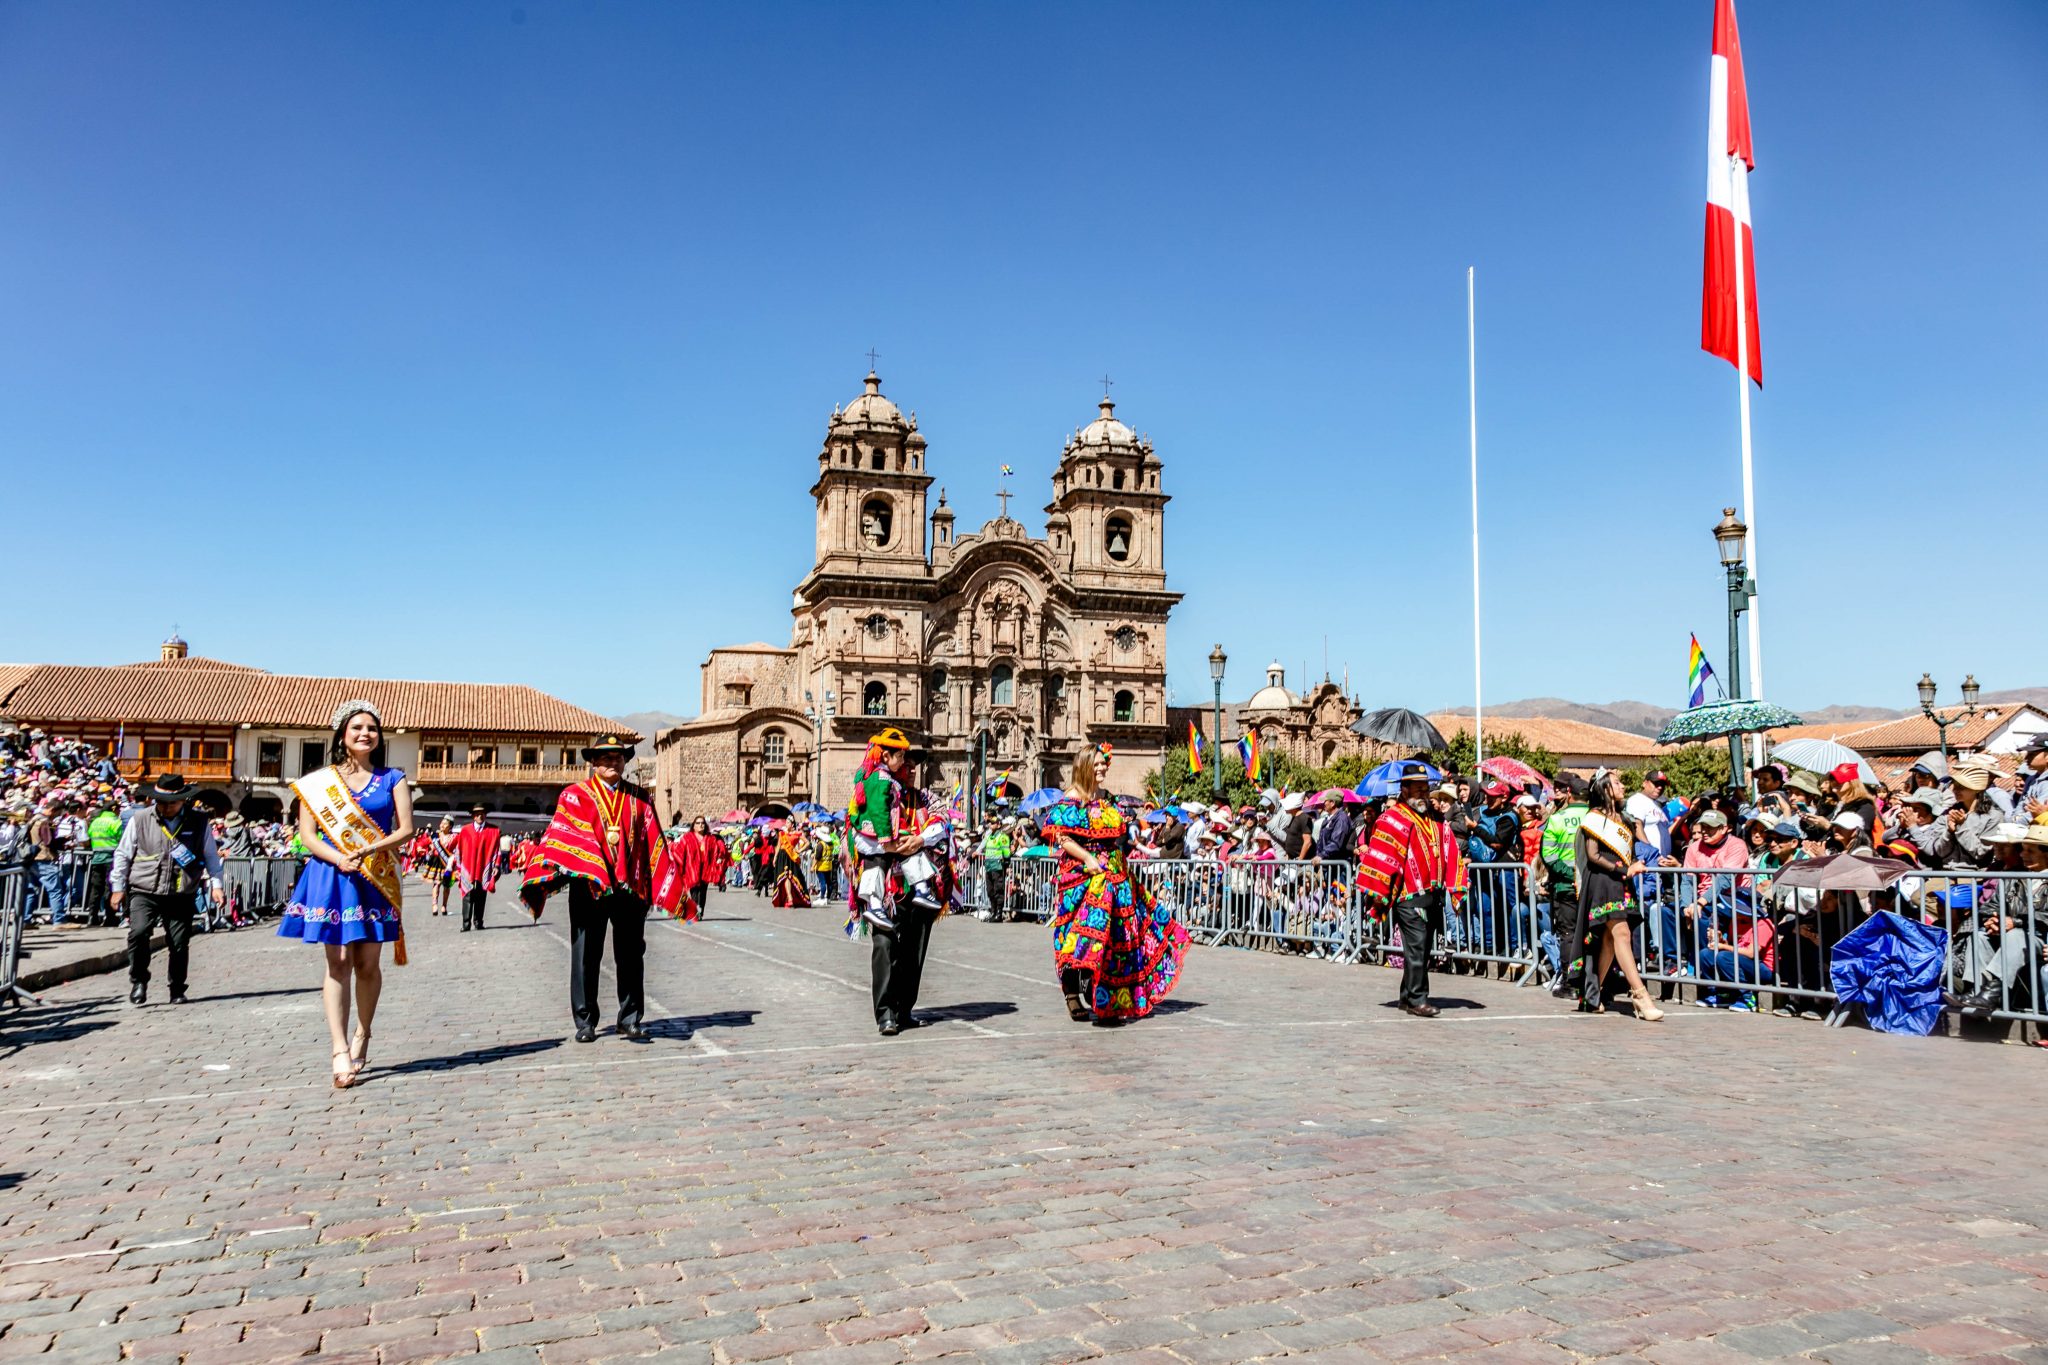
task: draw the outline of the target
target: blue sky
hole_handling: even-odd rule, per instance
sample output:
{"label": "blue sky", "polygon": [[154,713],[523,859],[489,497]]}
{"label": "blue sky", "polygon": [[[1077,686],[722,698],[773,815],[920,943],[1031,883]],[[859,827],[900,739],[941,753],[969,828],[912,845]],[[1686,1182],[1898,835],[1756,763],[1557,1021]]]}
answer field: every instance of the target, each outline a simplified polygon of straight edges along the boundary
{"label": "blue sky", "polygon": [[[1033,525],[1064,434],[1091,418],[1100,374],[1167,463],[1174,690],[1204,696],[1209,645],[1224,642],[1240,696],[1267,660],[1345,667],[1369,705],[1468,702],[1471,684],[1463,278],[1478,266],[1487,696],[1683,702],[1687,632],[1721,661],[1724,600],[1709,527],[1739,494],[1734,371],[1697,350],[1710,1],[1285,5],[60,4],[0,3],[0,446],[10,478],[9,558],[26,573],[0,604],[0,659],[108,663],[147,657],[174,622],[200,652],[284,671],[529,682],[599,710],[696,709],[698,663],[713,644],[787,638],[789,591],[811,561],[809,485],[828,412],[857,393],[873,345],[889,395],[917,414],[964,531],[995,512],[996,467],[1012,463]],[[2030,577],[2047,433],[2048,7],[2028,1],[1749,3],[1741,13],[1759,161],[1754,178],[1765,380],[1754,410],[1769,694],[1790,704],[1909,704],[1920,671],[1999,687],[2048,684],[2048,650]]]}

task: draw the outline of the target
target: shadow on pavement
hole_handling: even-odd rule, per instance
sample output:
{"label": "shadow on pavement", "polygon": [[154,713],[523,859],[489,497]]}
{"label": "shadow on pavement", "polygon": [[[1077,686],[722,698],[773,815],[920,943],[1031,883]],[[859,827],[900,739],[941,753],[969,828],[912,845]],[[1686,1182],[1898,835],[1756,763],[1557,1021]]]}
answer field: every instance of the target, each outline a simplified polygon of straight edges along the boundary
{"label": "shadow on pavement", "polygon": [[373,1064],[366,1074],[366,1079],[420,1072],[437,1072],[513,1059],[551,1050],[561,1046],[563,1041],[557,1037],[491,1047],[483,1047],[438,1057],[424,1057],[386,1067]]}
{"label": "shadow on pavement", "polygon": [[751,1027],[759,1011],[750,1009],[725,1011],[693,1016],[679,1016],[646,1022],[644,1026],[649,1034],[656,1038],[688,1039],[696,1030],[710,1028],[736,1028]]}
{"label": "shadow on pavement", "polygon": [[189,996],[190,1003],[196,1004],[207,1001],[224,1001],[254,999],[284,995],[319,994],[322,988],[318,985],[238,992],[204,992],[194,989]]}
{"label": "shadow on pavement", "polygon": [[[1433,993],[1428,997],[1428,1003],[1443,1011],[1458,1010],[1483,1010],[1488,1007],[1482,1002],[1458,997],[1441,996]],[[1401,1001],[1396,998],[1382,1002],[1381,1008],[1391,1010],[1401,1009]]]}
{"label": "shadow on pavement", "polygon": [[919,1008],[916,1013],[925,1019],[974,1022],[994,1017],[1016,1013],[1019,1007],[1014,1001],[977,1001],[927,1007]]}
{"label": "shadow on pavement", "polygon": [[0,1191],[10,1190],[25,1181],[27,1177],[25,1173],[19,1172],[0,1172]]}
{"label": "shadow on pavement", "polygon": [[1158,1003],[1153,1012],[1157,1015],[1165,1015],[1190,1011],[1206,1007],[1205,1002],[1179,997],[1171,997]]}
{"label": "shadow on pavement", "polygon": [[112,1017],[93,1018],[87,1017],[105,1011],[110,1000],[96,1000],[58,1006],[46,1006],[25,1014],[12,1012],[0,1018],[7,1025],[22,1021],[19,1026],[6,1026],[0,1033],[0,1056],[11,1056],[29,1044],[66,1041],[114,1026]]}

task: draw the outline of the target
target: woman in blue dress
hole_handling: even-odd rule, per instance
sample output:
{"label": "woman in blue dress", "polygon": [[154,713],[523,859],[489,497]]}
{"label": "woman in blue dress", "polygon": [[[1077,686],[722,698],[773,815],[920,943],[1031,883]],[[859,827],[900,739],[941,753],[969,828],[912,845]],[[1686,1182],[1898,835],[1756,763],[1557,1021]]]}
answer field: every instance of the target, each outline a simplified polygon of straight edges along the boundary
{"label": "woman in blue dress", "polygon": [[[329,754],[332,772],[355,805],[384,835],[352,856],[331,843],[302,795],[297,833],[310,854],[290,898],[278,935],[324,946],[324,1007],[331,1034],[334,1088],[350,1088],[367,1064],[372,1024],[382,985],[382,946],[401,937],[400,909],[364,874],[364,864],[374,855],[402,847],[413,835],[411,795],[403,771],[388,767],[380,714],[372,702],[357,700],[344,703],[335,714]],[[351,996],[356,1010],[357,1033],[349,1035]],[[323,780],[322,773],[306,774],[295,787]]]}

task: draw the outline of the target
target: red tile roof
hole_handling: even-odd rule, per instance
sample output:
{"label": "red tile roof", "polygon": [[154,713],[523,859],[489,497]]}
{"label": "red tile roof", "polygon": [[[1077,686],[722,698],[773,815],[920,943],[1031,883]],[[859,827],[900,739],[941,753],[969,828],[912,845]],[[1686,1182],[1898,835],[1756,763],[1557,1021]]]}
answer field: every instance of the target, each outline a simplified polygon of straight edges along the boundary
{"label": "red tile roof", "polygon": [[580,737],[609,732],[637,739],[630,727],[523,685],[320,678],[275,674],[200,658],[121,666],[28,665],[13,673],[0,666],[0,715],[19,722],[174,723],[221,726],[248,724],[304,729],[327,729],[340,702],[360,698],[376,703],[388,728]]}
{"label": "red tile roof", "polygon": [[[1648,737],[1572,720],[1546,717],[1504,717],[1486,719],[1485,728],[1487,735],[1516,733],[1525,741],[1561,755],[1584,754],[1604,756],[1649,758],[1664,751]],[[1473,730],[1474,718],[1468,715],[1436,714],[1427,718],[1447,738]]]}
{"label": "red tile roof", "polygon": [[[1772,746],[1797,738],[1833,739],[1867,757],[1874,754],[1918,755],[1939,748],[1942,740],[1937,727],[1926,715],[1917,714],[1891,720],[1791,726],[1769,732],[1768,743]],[[2021,711],[2039,710],[2023,703],[1984,707],[1977,715],[1965,717],[1948,726],[1947,745],[1953,751],[1970,750],[1989,740]],[[1960,716],[1961,707],[1937,708],[1944,716]]]}

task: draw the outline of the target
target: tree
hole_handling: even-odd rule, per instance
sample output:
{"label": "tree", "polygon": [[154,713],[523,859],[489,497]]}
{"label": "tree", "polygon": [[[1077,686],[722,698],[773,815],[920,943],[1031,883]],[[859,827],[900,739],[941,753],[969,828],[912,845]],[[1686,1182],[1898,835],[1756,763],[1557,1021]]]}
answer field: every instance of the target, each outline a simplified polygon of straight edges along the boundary
{"label": "tree", "polygon": [[[1222,799],[1236,807],[1256,800],[1264,786],[1294,791],[1311,790],[1317,774],[1283,754],[1261,754],[1260,781],[1252,783],[1232,747],[1222,759]],[[1160,770],[1146,778],[1145,793],[1155,800],[1177,802],[1192,800],[1206,804],[1213,800],[1213,777],[1208,765],[1216,761],[1213,756],[1206,758],[1202,773],[1190,771],[1186,746],[1178,746],[1165,753]]]}
{"label": "tree", "polygon": [[1634,792],[1648,773],[1662,769],[1671,780],[1670,794],[1687,800],[1701,793],[1726,788],[1730,779],[1729,753],[1724,742],[1686,745],[1661,758],[1647,760],[1622,771],[1624,789]]}

